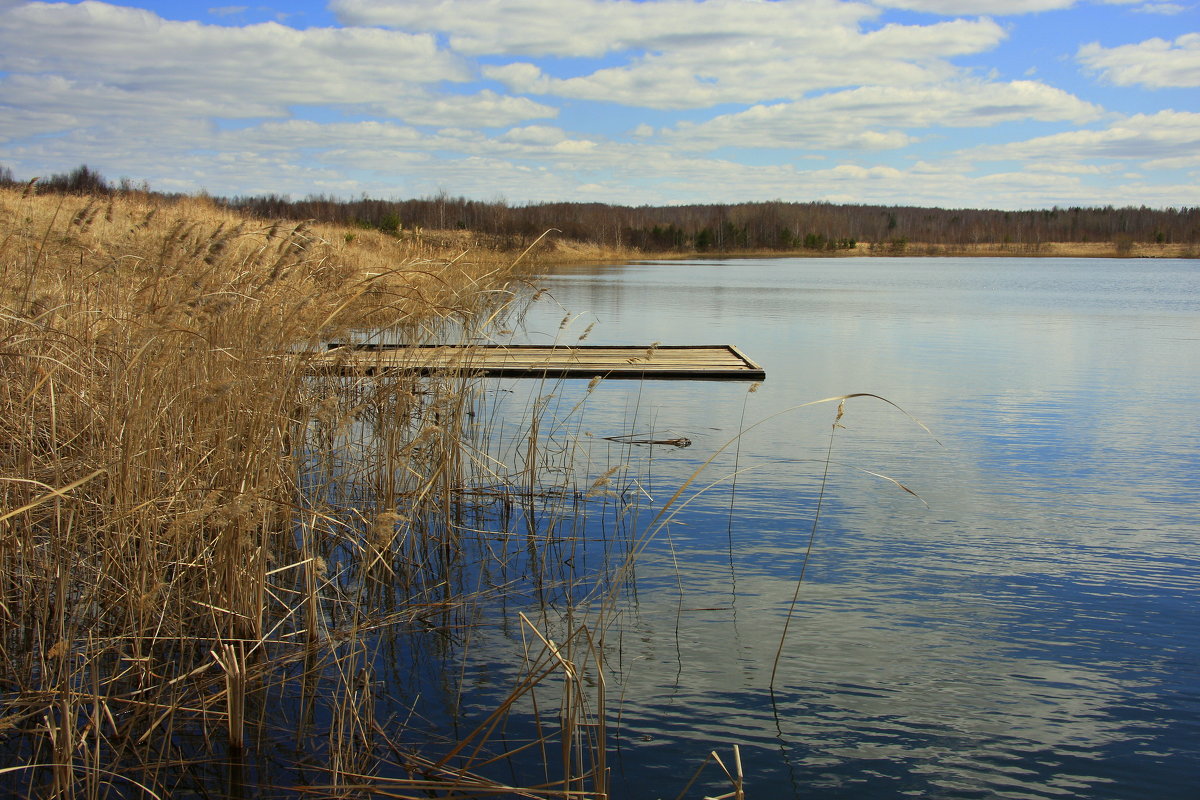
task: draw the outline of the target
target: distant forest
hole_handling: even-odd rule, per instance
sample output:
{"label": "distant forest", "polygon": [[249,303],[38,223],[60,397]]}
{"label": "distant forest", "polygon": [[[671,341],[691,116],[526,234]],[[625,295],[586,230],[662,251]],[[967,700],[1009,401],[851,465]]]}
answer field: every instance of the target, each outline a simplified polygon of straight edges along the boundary
{"label": "distant forest", "polygon": [[[1075,207],[1020,211],[955,209],[781,201],[679,206],[621,206],[598,203],[549,202],[511,205],[503,201],[478,201],[445,195],[411,200],[340,199],[315,195],[298,201],[277,194],[212,199],[218,204],[266,219],[314,220],[375,229],[395,234],[422,229],[467,229],[520,246],[553,229],[573,240],[607,246],[655,251],[713,252],[853,249],[859,242],[901,247],[908,242],[953,245],[1000,243],[1032,246],[1050,242],[1200,244],[1200,207],[1157,209],[1145,207]],[[114,186],[85,165],[68,173],[52,175],[37,181],[38,191],[103,194],[136,191],[151,193],[126,181]],[[0,166],[0,183],[15,183],[11,171]]]}

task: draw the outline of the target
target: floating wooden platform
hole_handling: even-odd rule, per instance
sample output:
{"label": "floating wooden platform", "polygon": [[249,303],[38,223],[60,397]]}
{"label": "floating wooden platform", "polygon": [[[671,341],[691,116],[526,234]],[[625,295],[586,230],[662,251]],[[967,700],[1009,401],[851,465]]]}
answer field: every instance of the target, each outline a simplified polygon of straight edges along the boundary
{"label": "floating wooden platform", "polygon": [[453,369],[493,377],[502,377],[640,379],[739,380],[757,381],[765,379],[765,370],[731,345],[691,346],[607,346],[475,345],[453,346],[433,345],[412,347],[379,345],[331,346],[328,351],[319,355],[310,365],[313,372],[351,376],[411,372],[427,374]]}

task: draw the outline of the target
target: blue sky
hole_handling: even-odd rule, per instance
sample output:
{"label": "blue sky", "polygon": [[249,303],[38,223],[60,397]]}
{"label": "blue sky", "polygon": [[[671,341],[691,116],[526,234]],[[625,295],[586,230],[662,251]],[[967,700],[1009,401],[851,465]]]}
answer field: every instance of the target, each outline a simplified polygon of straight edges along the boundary
{"label": "blue sky", "polygon": [[168,191],[396,198],[449,194],[513,202],[571,200],[639,205],[784,200],[1022,209],[1077,205],[1200,206],[1200,0],[579,0],[345,0],[235,4],[133,0],[128,2],[34,3],[0,0],[0,163],[22,178],[89,165],[112,179],[127,177]]}

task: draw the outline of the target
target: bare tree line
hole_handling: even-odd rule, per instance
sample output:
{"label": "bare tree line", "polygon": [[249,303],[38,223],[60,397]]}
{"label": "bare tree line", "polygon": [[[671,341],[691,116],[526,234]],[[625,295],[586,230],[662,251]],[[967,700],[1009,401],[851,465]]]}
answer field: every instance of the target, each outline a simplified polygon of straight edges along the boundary
{"label": "bare tree line", "polygon": [[[894,248],[912,242],[961,246],[994,243],[1034,246],[1050,242],[1200,244],[1200,207],[1163,208],[1102,206],[1015,211],[773,201],[747,203],[667,206],[624,206],[599,203],[548,202],[511,205],[502,200],[482,201],[444,194],[408,200],[344,199],[317,195],[298,200],[276,194],[214,198],[214,202],[263,218],[324,221],[397,233],[420,230],[468,229],[520,247],[552,228],[568,239],[621,248],[631,247],[649,251],[712,252],[850,249],[858,243],[886,244]],[[41,191],[87,193],[149,191],[145,184],[134,188],[127,179],[115,187],[85,165],[68,173],[52,175],[37,182]],[[12,172],[0,166],[0,183],[13,182]]]}
{"label": "bare tree line", "polygon": [[441,195],[431,198],[390,201],[366,199],[347,201],[326,197],[311,197],[296,201],[277,196],[238,197],[227,200],[230,205],[253,214],[272,218],[317,219],[391,230],[458,227],[524,242],[552,228],[569,238],[603,245],[656,251],[821,250],[850,249],[860,242],[900,244],[910,241],[952,245],[1003,243],[1034,245],[1049,242],[1133,242],[1171,244],[1200,244],[1200,208],[1078,207],[1012,211],[770,201],[752,203],[673,206],[620,206],[597,203],[544,203],[517,205]]}

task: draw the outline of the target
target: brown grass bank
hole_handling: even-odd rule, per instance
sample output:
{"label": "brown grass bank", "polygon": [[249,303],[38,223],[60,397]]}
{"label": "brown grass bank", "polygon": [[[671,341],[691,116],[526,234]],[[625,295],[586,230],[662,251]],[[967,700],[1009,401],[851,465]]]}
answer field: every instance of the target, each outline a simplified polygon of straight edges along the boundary
{"label": "brown grass bank", "polygon": [[[306,350],[361,329],[391,328],[407,342],[468,334],[507,300],[514,256],[362,231],[250,220],[197,200],[168,203],[130,196],[40,196],[0,189],[0,618],[0,783],[19,796],[68,797],[210,795],[214,774],[233,787],[242,753],[266,751],[274,700],[295,683],[296,704],[321,705],[302,757],[316,753],[312,794],[346,796],[370,774],[373,754],[388,748],[371,713],[373,688],[363,638],[381,622],[449,614],[460,599],[447,590],[463,465],[461,430],[469,404],[459,381],[354,385],[305,377]],[[344,453],[347,429],[379,422],[373,456],[360,462]],[[350,514],[329,504],[325,482],[354,483],[366,497]],[[428,789],[464,778],[441,762],[414,765]]]}

